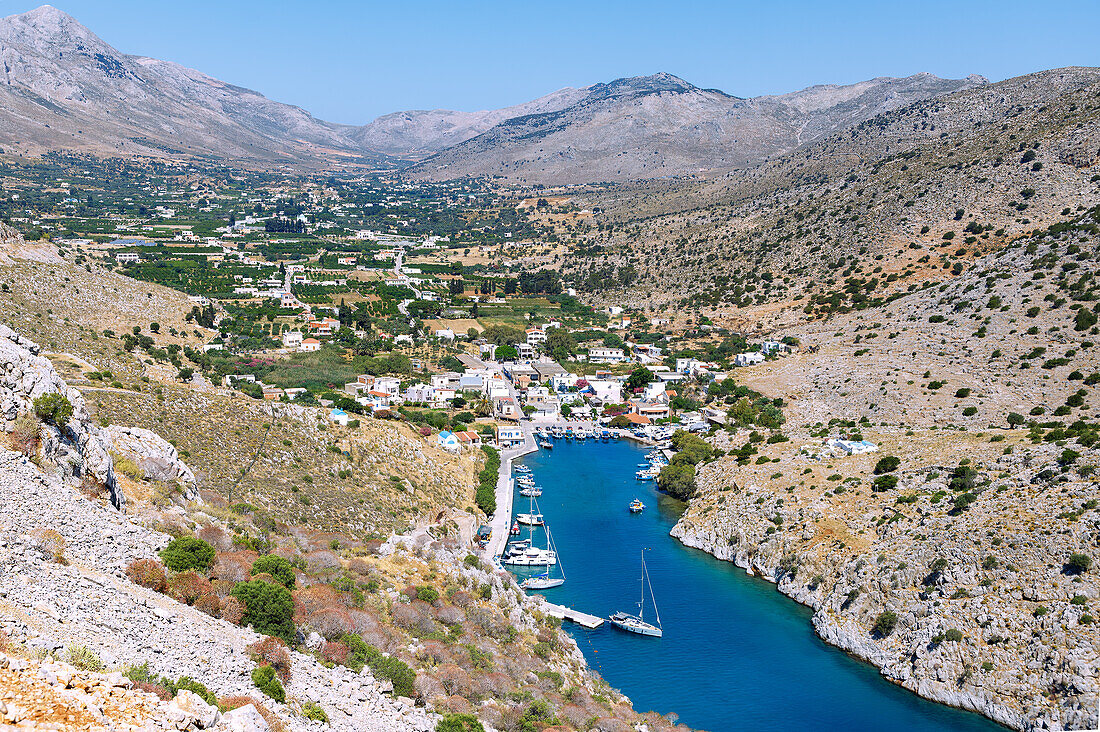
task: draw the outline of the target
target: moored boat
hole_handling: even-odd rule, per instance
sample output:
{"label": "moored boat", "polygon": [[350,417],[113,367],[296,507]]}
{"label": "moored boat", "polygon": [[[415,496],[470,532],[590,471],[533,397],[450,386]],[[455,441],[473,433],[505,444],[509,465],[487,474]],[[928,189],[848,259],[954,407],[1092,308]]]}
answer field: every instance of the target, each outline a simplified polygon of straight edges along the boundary
{"label": "moored boat", "polygon": [[[612,624],[623,630],[644,636],[657,637],[662,637],[663,633],[645,562],[643,548],[642,553],[642,589],[641,600],[638,604],[638,616],[619,611],[612,615],[609,620]],[[654,611],[656,615],[656,625],[646,622],[644,618],[645,592],[649,585],[650,596],[653,601]]]}
{"label": "moored boat", "polygon": [[629,511],[632,513],[639,513],[644,510],[646,506],[639,499],[635,498],[629,505]]}

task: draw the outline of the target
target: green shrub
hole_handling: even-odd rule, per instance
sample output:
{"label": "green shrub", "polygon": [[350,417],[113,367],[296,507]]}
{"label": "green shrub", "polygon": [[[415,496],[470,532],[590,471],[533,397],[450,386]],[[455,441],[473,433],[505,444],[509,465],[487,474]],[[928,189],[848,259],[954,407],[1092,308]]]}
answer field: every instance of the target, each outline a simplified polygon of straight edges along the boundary
{"label": "green shrub", "polygon": [[257,580],[239,583],[233,588],[231,595],[241,602],[246,608],[240,624],[250,626],[259,633],[278,637],[289,643],[293,642],[295,628],[292,620],[294,608],[292,596],[286,587]]}
{"label": "green shrub", "polygon": [[105,667],[101,659],[91,650],[85,646],[81,645],[70,645],[67,650],[69,661],[74,667],[87,671],[97,672],[102,671]]}
{"label": "green shrub", "polygon": [[216,552],[213,546],[197,537],[183,536],[173,540],[159,554],[165,566],[174,571],[180,572],[193,569],[197,570],[208,571],[214,562]]}
{"label": "green shrub", "polygon": [[899,617],[893,611],[882,611],[876,618],[872,627],[872,633],[877,636],[882,637],[889,635],[895,628]]}
{"label": "green shrub", "polygon": [[62,426],[67,423],[73,413],[73,406],[65,395],[56,392],[44,394],[33,401],[35,415],[43,422],[57,426]]}
{"label": "green shrub", "polygon": [[898,482],[898,477],[894,475],[880,475],[873,480],[872,487],[873,492],[885,492],[896,487]]}
{"label": "green shrub", "polygon": [[415,693],[416,672],[399,659],[385,656],[376,648],[368,644],[357,634],[345,634],[340,640],[349,648],[349,655],[346,665],[357,672],[362,670],[364,665],[368,666],[376,677],[387,679],[393,684],[395,696],[413,697]]}
{"label": "green shrub", "polygon": [[280,703],[285,703],[285,691],[283,686],[276,676],[275,669],[267,665],[263,665],[253,670],[251,674],[251,678],[255,686],[263,693],[274,700]]}
{"label": "green shrub", "polygon": [[484,732],[484,728],[476,716],[469,714],[446,714],[437,724],[434,732]]}
{"label": "green shrub", "polygon": [[435,588],[428,586],[419,586],[416,591],[416,598],[428,603],[433,603],[439,600],[439,593]]}
{"label": "green shrub", "polygon": [[1080,574],[1091,570],[1092,561],[1090,557],[1081,553],[1075,553],[1070,555],[1065,566],[1066,571],[1071,574]]}
{"label": "green shrub", "polygon": [[174,682],[166,678],[162,677],[160,682],[169,692],[173,697],[181,690],[191,691],[202,698],[204,702],[213,706],[217,705],[217,696],[204,685],[189,677],[183,676]]}
{"label": "green shrub", "polygon": [[895,471],[900,466],[900,459],[893,456],[884,456],[878,460],[874,468],[874,474],[879,475]]}
{"label": "green shrub", "polygon": [[318,721],[328,724],[329,720],[328,716],[324,709],[318,704],[311,701],[307,701],[302,706],[302,715],[307,719],[313,721]]}
{"label": "green shrub", "polygon": [[253,564],[250,571],[250,575],[268,574],[277,582],[288,588],[292,588],[296,582],[292,564],[287,559],[274,555],[266,555],[258,558]]}
{"label": "green shrub", "polygon": [[961,631],[957,629],[953,628],[947,630],[944,635],[944,640],[951,642],[961,642],[963,639],[963,635]]}

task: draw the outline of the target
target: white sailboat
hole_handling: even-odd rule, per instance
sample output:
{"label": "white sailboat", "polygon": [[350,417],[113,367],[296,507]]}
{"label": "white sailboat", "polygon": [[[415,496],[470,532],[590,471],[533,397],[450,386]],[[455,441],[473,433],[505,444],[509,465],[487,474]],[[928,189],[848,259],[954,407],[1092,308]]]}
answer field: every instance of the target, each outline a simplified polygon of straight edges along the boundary
{"label": "white sailboat", "polygon": [[[520,587],[527,590],[538,590],[554,588],[564,584],[565,580],[564,570],[562,568],[560,562],[557,563],[561,574],[560,578],[550,576],[550,564],[546,564],[543,572],[525,579],[520,583]],[[547,526],[547,550],[553,552],[556,559],[556,550],[553,549],[552,537]]]}
{"label": "white sailboat", "polygon": [[[642,589],[641,600],[638,604],[638,615],[633,615],[623,612],[617,612],[609,618],[611,623],[622,630],[646,636],[657,637],[662,637],[663,632],[644,558],[644,548],[642,554]],[[650,624],[644,620],[645,590],[649,586],[650,597],[654,605],[654,612],[656,616],[656,625]]]}

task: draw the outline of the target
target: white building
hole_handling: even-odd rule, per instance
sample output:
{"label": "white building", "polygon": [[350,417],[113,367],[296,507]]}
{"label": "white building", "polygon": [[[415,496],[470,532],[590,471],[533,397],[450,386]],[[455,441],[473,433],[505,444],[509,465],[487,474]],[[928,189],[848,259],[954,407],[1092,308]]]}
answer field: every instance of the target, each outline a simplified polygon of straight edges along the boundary
{"label": "white building", "polygon": [[588,358],[591,363],[620,363],[627,360],[625,353],[622,348],[598,347],[594,347],[589,350]]}
{"label": "white building", "polygon": [[282,334],[282,343],[285,348],[297,348],[303,345],[303,334],[299,331],[289,331]]}
{"label": "white building", "polygon": [[734,357],[734,366],[748,366],[762,363],[766,360],[764,354],[757,352],[748,352],[744,353],[738,354]]}

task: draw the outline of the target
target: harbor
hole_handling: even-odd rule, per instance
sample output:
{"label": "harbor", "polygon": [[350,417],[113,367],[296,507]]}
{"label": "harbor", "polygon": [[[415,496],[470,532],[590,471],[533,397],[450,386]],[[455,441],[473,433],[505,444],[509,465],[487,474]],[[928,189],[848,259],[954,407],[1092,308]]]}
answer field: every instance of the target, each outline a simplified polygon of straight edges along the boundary
{"label": "harbor", "polygon": [[[636,476],[643,466],[667,459],[669,455],[633,439],[566,439],[550,437],[554,448],[526,447],[509,461],[508,484],[513,493],[503,529],[507,540],[514,513],[531,512],[532,498],[522,496],[513,476],[528,475],[543,492],[534,504],[545,525],[521,525],[519,538],[540,549],[553,547],[555,566],[503,566],[521,580],[546,573],[565,582],[530,594],[542,595],[546,614],[561,619],[591,666],[642,709],[678,713],[680,721],[693,728],[717,730],[746,727],[765,730],[840,728],[861,731],[902,728],[919,732],[989,732],[1004,729],[983,717],[927,701],[887,681],[873,668],[822,642],[813,632],[810,611],[776,592],[773,585],[682,544],[668,535],[683,506],[658,491],[654,481]],[[663,632],[657,637],[608,622],[615,615],[633,616]],[[645,507],[636,513],[630,508],[635,498]]]}

